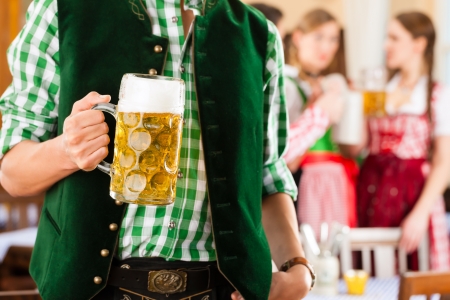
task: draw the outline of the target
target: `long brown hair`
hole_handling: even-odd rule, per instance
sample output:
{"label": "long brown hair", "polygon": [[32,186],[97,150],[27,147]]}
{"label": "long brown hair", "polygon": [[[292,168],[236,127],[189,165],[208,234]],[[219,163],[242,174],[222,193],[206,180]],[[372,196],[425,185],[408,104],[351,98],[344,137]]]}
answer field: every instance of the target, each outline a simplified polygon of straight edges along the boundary
{"label": "long brown hair", "polygon": [[[412,35],[414,39],[421,37],[423,37],[427,40],[427,44],[426,48],[424,52],[424,59],[426,64],[428,77],[427,98],[427,107],[428,115],[431,116],[431,101],[432,93],[434,82],[432,75],[433,75],[434,55],[434,49],[436,38],[436,32],[433,24],[430,18],[426,15],[420,12],[410,12],[406,13],[403,13],[396,16],[395,19],[400,22],[405,29]],[[394,74],[399,70],[393,70]]]}
{"label": "long brown hair", "polygon": [[[336,18],[325,10],[321,9],[315,9],[306,14],[301,20],[295,30],[299,30],[305,34],[309,33],[321,26],[329,22],[337,22]],[[343,31],[341,29],[340,34],[340,39],[339,48],[333,60],[328,68],[322,72],[322,75],[338,72],[345,76],[346,76],[343,35]],[[284,40],[285,52],[285,57],[286,63],[300,68],[301,66],[298,57],[298,49],[292,41],[292,34],[287,34]]]}

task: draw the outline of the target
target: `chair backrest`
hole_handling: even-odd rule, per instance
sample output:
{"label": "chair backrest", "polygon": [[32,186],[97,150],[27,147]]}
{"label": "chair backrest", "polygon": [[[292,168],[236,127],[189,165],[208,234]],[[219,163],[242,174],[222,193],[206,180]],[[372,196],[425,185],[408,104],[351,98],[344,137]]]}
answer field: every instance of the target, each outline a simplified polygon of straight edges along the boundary
{"label": "chair backrest", "polygon": [[16,230],[37,225],[44,199],[44,194],[36,196],[15,198],[11,196],[0,186],[0,232]]}
{"label": "chair backrest", "polygon": [[408,272],[404,273],[401,277],[399,295],[399,300],[409,300],[411,296],[416,295],[425,295],[429,297],[433,294],[442,294],[440,295],[450,294],[450,272],[439,272],[431,271],[429,272]]}
{"label": "chair backrest", "polygon": [[27,275],[33,247],[15,246],[11,246],[5,256],[4,259],[0,265],[0,299],[21,300],[37,300],[41,299],[35,283],[31,277]]}
{"label": "chair backrest", "polygon": [[[405,251],[398,247],[399,242],[401,235],[401,228],[352,228],[347,238],[341,245],[341,269],[343,273],[352,268],[352,251],[362,251],[362,261],[363,269],[371,275],[372,265],[371,253],[373,252],[375,272],[375,276],[381,278],[393,277],[396,273],[396,255],[398,259],[398,271],[400,274],[407,271],[407,255]],[[429,250],[428,235],[426,235],[422,241],[418,249],[419,263],[419,271],[427,271],[429,268]]]}

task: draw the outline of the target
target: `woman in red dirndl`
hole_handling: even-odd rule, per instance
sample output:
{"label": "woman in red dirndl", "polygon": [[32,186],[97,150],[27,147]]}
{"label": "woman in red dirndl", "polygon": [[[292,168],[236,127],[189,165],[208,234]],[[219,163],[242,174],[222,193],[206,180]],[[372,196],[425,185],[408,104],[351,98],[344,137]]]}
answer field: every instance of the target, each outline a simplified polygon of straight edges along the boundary
{"label": "woman in red dirndl", "polygon": [[[446,227],[445,212],[442,194],[448,183],[448,174],[450,167],[450,90],[441,84],[433,83],[432,78],[433,53],[435,34],[431,19],[420,13],[399,14],[390,24],[386,43],[387,65],[390,69],[398,70],[390,81],[387,87],[386,116],[379,118],[369,118],[368,123],[368,134],[367,138],[369,154],[361,169],[357,189],[359,227],[402,227],[400,246],[410,253],[416,250],[428,227],[430,243],[430,268],[436,270],[448,270],[450,266],[449,247],[449,234]],[[415,253],[411,260],[410,268],[417,269],[417,257]]]}

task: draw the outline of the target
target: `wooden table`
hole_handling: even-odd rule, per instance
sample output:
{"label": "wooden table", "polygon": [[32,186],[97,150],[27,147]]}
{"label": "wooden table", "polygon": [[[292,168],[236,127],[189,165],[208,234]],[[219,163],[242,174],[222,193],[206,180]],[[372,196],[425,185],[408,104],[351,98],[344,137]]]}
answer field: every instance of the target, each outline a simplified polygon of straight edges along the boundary
{"label": "wooden table", "polygon": [[0,234],[0,299],[21,300],[35,300],[40,299],[36,289],[36,285],[29,274],[29,266],[34,243],[35,241],[37,230],[36,228],[26,228],[28,229],[19,230]]}
{"label": "wooden table", "polygon": [[37,231],[37,227],[31,227],[27,228],[3,233],[0,233],[0,263],[2,262],[11,246],[19,246],[31,248],[33,247],[36,239]]}

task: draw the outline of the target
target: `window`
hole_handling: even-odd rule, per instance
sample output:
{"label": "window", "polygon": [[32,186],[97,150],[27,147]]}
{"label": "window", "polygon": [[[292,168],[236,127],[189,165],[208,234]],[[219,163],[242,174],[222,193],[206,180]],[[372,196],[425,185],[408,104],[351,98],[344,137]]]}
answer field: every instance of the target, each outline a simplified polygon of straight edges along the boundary
{"label": "window", "polygon": [[437,41],[435,53],[435,69],[434,74],[437,79],[447,85],[450,85],[450,0],[436,0],[435,5],[436,12],[435,17],[435,25],[437,33]]}

